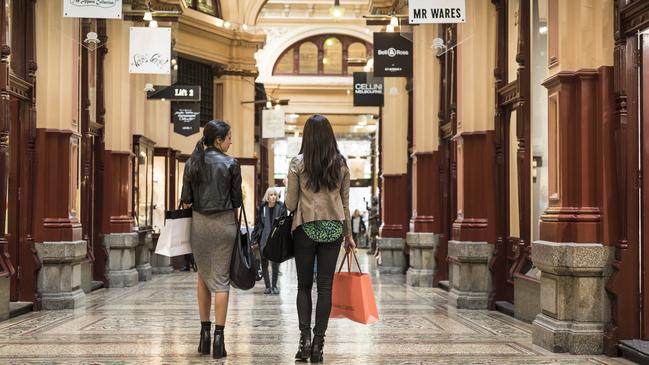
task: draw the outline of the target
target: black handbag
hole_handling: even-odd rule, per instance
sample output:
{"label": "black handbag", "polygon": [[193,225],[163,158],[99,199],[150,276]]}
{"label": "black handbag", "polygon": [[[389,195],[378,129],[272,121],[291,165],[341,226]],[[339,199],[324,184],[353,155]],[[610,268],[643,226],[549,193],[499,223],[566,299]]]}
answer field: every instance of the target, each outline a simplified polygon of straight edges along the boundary
{"label": "black handbag", "polygon": [[267,242],[262,251],[262,256],[267,259],[273,262],[280,263],[285,261],[294,257],[294,246],[292,233],[293,213],[288,214],[276,218],[273,222],[273,228]]}
{"label": "black handbag", "polygon": [[241,229],[235,240],[235,246],[233,250],[230,266],[230,281],[232,286],[238,289],[245,290],[253,289],[257,280],[258,270],[255,265],[255,256],[251,244],[250,233],[248,227],[247,218],[243,205],[240,209],[239,219],[237,223],[240,228],[241,218],[243,215],[245,226],[245,231]]}

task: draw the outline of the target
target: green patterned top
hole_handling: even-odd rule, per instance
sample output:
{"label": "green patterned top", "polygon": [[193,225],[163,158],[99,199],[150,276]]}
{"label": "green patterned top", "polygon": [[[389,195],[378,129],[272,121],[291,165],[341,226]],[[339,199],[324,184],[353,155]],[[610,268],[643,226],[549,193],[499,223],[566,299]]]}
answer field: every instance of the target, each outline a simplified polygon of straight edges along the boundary
{"label": "green patterned top", "polygon": [[329,220],[319,220],[317,221],[313,221],[302,224],[302,227],[306,235],[312,240],[319,243],[336,243],[343,237],[343,225],[341,221]]}

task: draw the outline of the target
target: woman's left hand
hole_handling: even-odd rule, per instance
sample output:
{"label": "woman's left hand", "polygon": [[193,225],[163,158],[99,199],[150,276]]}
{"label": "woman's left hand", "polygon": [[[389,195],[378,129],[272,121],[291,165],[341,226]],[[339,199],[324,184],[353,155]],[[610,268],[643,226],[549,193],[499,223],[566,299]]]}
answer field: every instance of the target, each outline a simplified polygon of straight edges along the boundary
{"label": "woman's left hand", "polygon": [[350,235],[345,237],[345,243],[344,241],[346,253],[347,252],[348,252],[352,249],[356,248],[356,244],[352,236]]}

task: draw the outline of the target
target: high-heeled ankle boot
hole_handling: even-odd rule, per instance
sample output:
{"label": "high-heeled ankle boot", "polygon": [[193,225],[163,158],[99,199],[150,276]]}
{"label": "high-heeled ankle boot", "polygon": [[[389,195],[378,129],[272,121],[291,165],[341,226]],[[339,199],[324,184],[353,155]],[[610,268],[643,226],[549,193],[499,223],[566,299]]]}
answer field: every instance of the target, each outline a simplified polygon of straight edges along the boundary
{"label": "high-heeled ankle boot", "polygon": [[227,353],[225,349],[224,340],[224,330],[217,328],[214,333],[214,339],[212,349],[212,354],[214,359],[218,359],[227,356]]}
{"label": "high-heeled ankle boot", "polygon": [[205,322],[208,324],[202,324],[201,332],[200,335],[200,339],[198,347],[198,352],[204,355],[210,355],[210,350],[211,334],[210,336],[211,328],[211,322]]}
{"label": "high-heeled ankle boot", "polygon": [[306,330],[301,332],[299,348],[295,356],[296,360],[308,360],[311,356],[311,330]]}
{"label": "high-heeled ankle boot", "polygon": [[313,338],[313,340],[311,348],[311,353],[310,362],[312,363],[316,363],[323,362],[323,352],[324,338],[323,336],[315,335]]}

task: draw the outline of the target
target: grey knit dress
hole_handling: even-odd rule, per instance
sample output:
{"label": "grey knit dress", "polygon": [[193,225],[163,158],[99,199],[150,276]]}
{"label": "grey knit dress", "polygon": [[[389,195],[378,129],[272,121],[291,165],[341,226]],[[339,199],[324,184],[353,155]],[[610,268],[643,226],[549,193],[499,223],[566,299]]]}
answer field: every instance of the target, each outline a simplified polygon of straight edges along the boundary
{"label": "grey knit dress", "polygon": [[229,270],[233,250],[235,243],[236,237],[239,232],[233,211],[229,210],[210,214],[202,214],[194,211],[192,217],[191,244],[193,253],[199,274],[209,289],[212,293],[221,292],[228,292],[230,288]]}

